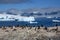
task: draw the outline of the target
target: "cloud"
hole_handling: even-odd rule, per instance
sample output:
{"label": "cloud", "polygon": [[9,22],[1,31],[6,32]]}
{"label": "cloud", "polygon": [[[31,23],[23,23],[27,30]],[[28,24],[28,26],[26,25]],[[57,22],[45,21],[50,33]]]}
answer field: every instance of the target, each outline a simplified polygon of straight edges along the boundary
{"label": "cloud", "polygon": [[0,4],[10,4],[19,3],[23,3],[31,1],[29,0],[0,0]]}

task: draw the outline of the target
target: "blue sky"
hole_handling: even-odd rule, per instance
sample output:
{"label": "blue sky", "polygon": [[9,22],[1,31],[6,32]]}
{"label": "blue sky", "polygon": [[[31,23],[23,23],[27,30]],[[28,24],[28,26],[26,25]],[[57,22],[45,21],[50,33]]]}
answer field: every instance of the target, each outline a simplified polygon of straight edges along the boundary
{"label": "blue sky", "polygon": [[[36,8],[43,8],[56,7],[60,7],[60,0],[30,0],[26,2],[16,3],[8,3],[10,2],[6,3],[8,4],[0,3],[0,10],[7,10],[12,8],[19,9],[19,10],[23,9]],[[20,1],[21,1],[22,0],[20,0]],[[0,2],[1,2],[1,1],[0,0]]]}

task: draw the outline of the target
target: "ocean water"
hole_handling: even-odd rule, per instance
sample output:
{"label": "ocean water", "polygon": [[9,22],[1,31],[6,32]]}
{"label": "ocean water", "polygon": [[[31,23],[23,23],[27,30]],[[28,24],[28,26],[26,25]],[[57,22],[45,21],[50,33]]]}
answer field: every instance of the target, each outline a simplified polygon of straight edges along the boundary
{"label": "ocean water", "polygon": [[19,26],[17,25],[22,26],[31,26],[35,27],[43,25],[45,27],[52,27],[56,26],[56,23],[59,27],[60,26],[60,22],[54,22],[51,20],[60,20],[60,17],[56,18],[35,18],[35,21],[33,21],[38,23],[32,23],[21,21],[0,21],[0,27],[5,26],[12,26],[10,27],[15,26]]}

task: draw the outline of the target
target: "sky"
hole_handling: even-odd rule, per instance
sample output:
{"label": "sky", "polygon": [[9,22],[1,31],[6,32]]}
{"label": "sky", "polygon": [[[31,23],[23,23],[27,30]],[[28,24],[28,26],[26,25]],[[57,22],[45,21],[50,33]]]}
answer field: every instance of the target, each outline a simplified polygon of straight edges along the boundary
{"label": "sky", "polygon": [[22,10],[23,9],[36,8],[44,8],[55,7],[53,8],[58,7],[56,8],[60,7],[60,0],[0,0],[0,11],[3,10],[7,10],[12,8]]}

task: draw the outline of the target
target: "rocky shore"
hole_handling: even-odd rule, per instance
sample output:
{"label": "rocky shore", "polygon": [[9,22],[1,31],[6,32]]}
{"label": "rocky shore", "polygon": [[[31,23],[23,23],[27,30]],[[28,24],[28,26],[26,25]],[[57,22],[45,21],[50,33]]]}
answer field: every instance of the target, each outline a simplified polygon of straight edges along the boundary
{"label": "rocky shore", "polygon": [[[58,29],[55,27],[51,27],[47,28],[41,27],[37,28],[39,27],[7,27],[5,28],[0,28],[0,40],[60,40],[60,27],[58,27]],[[56,31],[56,29],[57,29],[57,30]]]}

